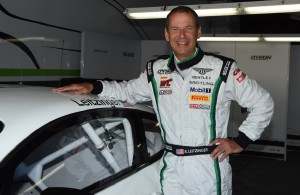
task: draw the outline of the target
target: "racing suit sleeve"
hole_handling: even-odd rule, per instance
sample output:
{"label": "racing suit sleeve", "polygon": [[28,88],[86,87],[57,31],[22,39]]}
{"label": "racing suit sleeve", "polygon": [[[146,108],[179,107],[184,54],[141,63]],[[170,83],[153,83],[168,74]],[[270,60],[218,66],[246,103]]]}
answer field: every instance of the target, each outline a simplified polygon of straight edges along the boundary
{"label": "racing suit sleeve", "polygon": [[148,82],[147,78],[147,74],[145,70],[138,78],[128,81],[119,82],[113,81],[101,81],[99,80],[93,83],[93,89],[91,93],[96,94],[100,96],[105,96],[123,101],[126,101],[132,104],[134,104],[138,102],[143,102],[150,101],[151,99],[151,93]]}
{"label": "racing suit sleeve", "polygon": [[237,101],[240,106],[247,108],[249,113],[247,117],[239,127],[239,136],[235,140],[241,147],[246,148],[249,143],[258,139],[261,135],[264,130],[269,124],[271,120],[273,114],[274,108],[274,102],[270,94],[255,81],[256,80],[251,79],[243,72],[238,68],[235,62],[232,65],[227,81],[225,88],[225,95],[228,99]]}

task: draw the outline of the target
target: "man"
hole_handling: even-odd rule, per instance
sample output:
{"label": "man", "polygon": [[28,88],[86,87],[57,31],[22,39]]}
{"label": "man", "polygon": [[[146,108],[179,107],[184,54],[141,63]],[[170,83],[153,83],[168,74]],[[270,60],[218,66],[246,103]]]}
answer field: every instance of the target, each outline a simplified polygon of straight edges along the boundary
{"label": "man", "polygon": [[[55,92],[72,91],[78,94],[83,94],[91,92],[96,94],[113,97],[133,103],[152,100],[153,106],[160,124],[164,141],[167,147],[161,162],[161,190],[164,195],[181,195],[185,194],[198,195],[223,194],[227,195],[232,193],[232,178],[228,155],[241,152],[248,144],[259,138],[264,129],[270,122],[273,112],[274,103],[269,93],[252,80],[238,68],[234,60],[221,56],[204,53],[197,44],[197,40],[201,35],[201,28],[198,22],[198,16],[191,8],[180,6],[171,11],[167,18],[165,30],[165,37],[172,47],[174,52],[169,56],[161,58],[148,62],[146,70],[139,78],[123,83],[100,81],[94,83],[76,84],[65,87],[54,89]],[[247,118],[239,128],[239,136],[233,140],[227,138],[227,128],[231,100],[237,101],[242,107],[246,107],[250,113]]]}

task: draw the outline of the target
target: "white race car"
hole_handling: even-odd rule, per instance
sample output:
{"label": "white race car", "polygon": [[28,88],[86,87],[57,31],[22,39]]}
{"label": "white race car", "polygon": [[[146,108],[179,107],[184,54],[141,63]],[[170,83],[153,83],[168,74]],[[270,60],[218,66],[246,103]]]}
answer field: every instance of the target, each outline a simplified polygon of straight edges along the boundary
{"label": "white race car", "polygon": [[16,86],[0,85],[0,195],[43,195],[50,194],[54,195],[63,194],[68,195],[85,194],[108,195],[145,195],[160,194],[159,167],[159,161],[163,153],[164,147],[156,117],[152,109],[145,105],[131,105],[125,102],[100,97],[92,95],[75,95],[71,93],[53,93],[50,87]]}

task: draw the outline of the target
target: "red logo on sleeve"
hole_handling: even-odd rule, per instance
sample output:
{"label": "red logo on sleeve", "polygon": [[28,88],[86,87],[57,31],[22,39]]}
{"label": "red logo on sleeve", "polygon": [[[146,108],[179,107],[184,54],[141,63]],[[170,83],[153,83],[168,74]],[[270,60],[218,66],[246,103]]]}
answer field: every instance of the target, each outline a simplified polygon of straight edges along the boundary
{"label": "red logo on sleeve", "polygon": [[240,69],[238,68],[236,68],[233,73],[234,77],[235,76],[240,72]]}
{"label": "red logo on sleeve", "polygon": [[235,79],[240,83],[246,78],[246,74],[244,73],[243,73],[237,78]]}

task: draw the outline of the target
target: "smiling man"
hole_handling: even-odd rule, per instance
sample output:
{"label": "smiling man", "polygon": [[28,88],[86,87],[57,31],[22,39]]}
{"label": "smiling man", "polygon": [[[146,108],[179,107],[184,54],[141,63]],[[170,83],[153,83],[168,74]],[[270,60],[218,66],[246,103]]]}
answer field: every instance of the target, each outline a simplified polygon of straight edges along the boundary
{"label": "smiling man", "polygon": [[200,38],[201,34],[201,28],[198,21],[198,16],[193,13],[187,12],[179,12],[177,13],[168,15],[168,16],[165,29],[165,38],[170,44],[174,51],[175,56],[176,56],[179,61],[182,61],[190,57],[195,53],[196,49],[197,39]]}
{"label": "smiling man", "polygon": [[[55,89],[54,92],[73,91],[78,94],[93,93],[102,96],[107,96],[133,103],[142,102],[151,100],[160,125],[166,150],[161,161],[160,167],[161,171],[160,178],[162,193],[166,195],[230,195],[232,191],[232,174],[228,156],[233,153],[238,153],[242,151],[252,142],[258,139],[272,118],[274,103],[269,93],[239,69],[234,60],[225,57],[203,52],[197,43],[197,39],[201,37],[201,28],[199,24],[197,15],[190,7],[180,6],[171,11],[167,17],[165,29],[165,37],[174,50],[170,56],[162,56],[147,63],[146,71],[138,78],[127,82],[118,83],[116,82],[98,81],[94,83],[76,84]],[[229,119],[231,101],[236,101],[240,105],[248,109],[249,113],[247,118],[239,128],[239,136],[233,140],[227,138],[227,127]]]}

